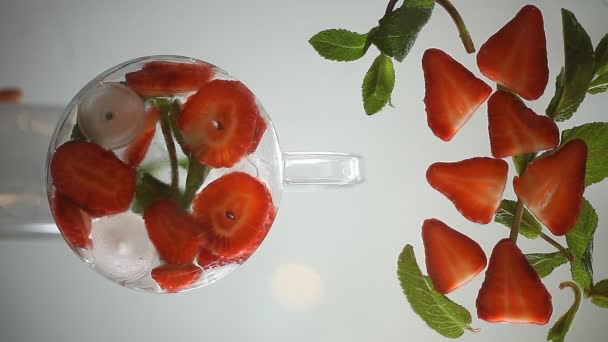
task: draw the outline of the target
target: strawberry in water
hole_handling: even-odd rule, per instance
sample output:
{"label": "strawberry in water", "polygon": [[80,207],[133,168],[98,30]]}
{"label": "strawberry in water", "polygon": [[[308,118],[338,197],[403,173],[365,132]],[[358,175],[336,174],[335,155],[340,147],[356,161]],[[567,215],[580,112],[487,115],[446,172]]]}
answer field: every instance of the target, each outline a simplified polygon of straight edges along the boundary
{"label": "strawberry in water", "polygon": [[530,163],[522,175],[514,178],[513,183],[515,192],[519,198],[532,213],[555,235],[563,235],[570,231],[576,222],[582,207],[582,198],[585,187],[586,164],[588,149],[586,143],[578,138],[568,142],[557,150]]}
{"label": "strawberry in water", "polygon": [[484,157],[478,157],[451,163],[437,162],[427,168],[426,178],[429,184],[450,199],[465,218],[471,221],[483,224],[489,224],[500,204],[505,187],[508,171],[508,165],[504,160]]}
{"label": "strawberry in water", "polygon": [[526,5],[518,12],[515,17],[484,43],[479,50],[477,57],[477,63],[481,72],[490,79],[502,85],[528,100],[538,99],[543,93],[548,81],[548,66],[545,34],[542,14],[538,8],[532,5]]}
{"label": "strawberry in water", "polygon": [[144,65],[142,69],[125,75],[126,82],[129,87],[142,96],[146,97],[157,96],[165,96],[184,93],[198,90],[205,84],[210,81],[214,74],[212,67],[208,64],[200,62],[194,63],[190,63],[159,61],[152,61]]}
{"label": "strawberry in water", "polygon": [[194,284],[200,277],[203,270],[195,265],[190,263],[181,265],[169,264],[162,265],[155,268],[151,271],[151,275],[161,288],[171,293],[180,291],[180,290],[188,288]]}
{"label": "strawberry in water", "polygon": [[546,324],[549,320],[553,311],[550,292],[549,293],[536,272],[528,262],[519,248],[509,239],[502,239],[495,247],[492,253],[482,286],[478,294],[476,305],[479,318],[489,322],[531,323],[536,324]]}
{"label": "strawberry in water", "polygon": [[162,199],[153,203],[145,209],[144,218],[149,237],[156,248],[160,256],[167,262],[173,264],[187,264],[191,263],[198,252],[201,245],[201,231],[198,224],[188,212],[179,207],[177,203],[169,199]]}
{"label": "strawberry in water", "polygon": [[422,62],[424,74],[426,91],[424,100],[426,108],[428,126],[436,136],[445,141],[450,141],[458,131],[469,119],[481,104],[490,96],[492,89],[484,82],[476,77],[467,69],[443,51],[433,48],[425,51]]}
{"label": "strawberry in water", "polygon": [[91,247],[91,241],[90,236],[92,220],[91,216],[74,204],[71,200],[56,191],[51,200],[51,210],[57,225],[64,238],[71,246],[79,248],[87,248]]}
{"label": "strawberry in water", "polygon": [[488,124],[492,155],[497,158],[509,157],[515,155],[530,153],[549,149],[555,147],[559,144],[559,130],[556,124],[550,117],[538,115],[528,108],[517,98],[513,95],[504,91],[498,91],[490,97],[488,104]]}
{"label": "strawberry in water", "polygon": [[146,115],[144,126],[142,130],[138,135],[126,148],[123,159],[129,165],[134,168],[138,167],[144,159],[156,132],[156,126],[159,119],[159,110],[154,106]]}
{"label": "strawberry in water", "polygon": [[134,196],[135,190],[135,170],[116,157],[112,151],[106,150],[94,143],[81,141],[70,141],[57,148],[50,162],[50,171],[53,183],[57,191],[63,194],[81,208],[96,217],[119,213],[128,209]]}
{"label": "strawberry in water", "polygon": [[270,227],[269,223],[269,215],[274,209],[270,193],[265,185],[251,175],[241,172],[233,172],[223,176],[209,184],[195,198],[193,204],[193,214],[199,223],[207,241],[205,247],[215,254],[228,259],[238,258],[252,253],[264,238]]}
{"label": "strawberry in water", "polygon": [[477,242],[463,234],[451,228],[441,221],[433,218],[425,220],[422,227],[422,237],[424,245],[427,271],[436,290],[445,295],[471,280],[485,268],[487,261],[485,254]]}
{"label": "strawberry in water", "polygon": [[188,99],[177,121],[177,126],[181,132],[184,142],[184,148],[192,153],[201,163],[215,167],[231,167],[258,145],[254,139],[260,139],[265,128],[265,122],[262,127],[259,122],[261,120],[253,93],[239,81],[215,80],[206,85]]}

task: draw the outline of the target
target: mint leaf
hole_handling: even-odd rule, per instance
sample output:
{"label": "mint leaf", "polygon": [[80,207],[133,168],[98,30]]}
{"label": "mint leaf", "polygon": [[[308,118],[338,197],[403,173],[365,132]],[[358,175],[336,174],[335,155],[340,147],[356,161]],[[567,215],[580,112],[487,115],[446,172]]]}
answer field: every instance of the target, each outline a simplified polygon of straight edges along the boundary
{"label": "mint leaf", "polygon": [[82,141],[88,141],[88,140],[84,134],[82,132],[79,126],[78,122],[77,121],[73,127],[71,134],[71,140]]}
{"label": "mint leaf", "polygon": [[598,217],[594,209],[588,201],[583,197],[583,203],[580,214],[573,228],[566,235],[566,240],[569,248],[573,255],[578,258],[582,257],[588,249],[598,224]]}
{"label": "mint leaf", "polygon": [[464,333],[464,329],[468,328],[472,320],[470,313],[463,307],[455,303],[445,296],[435,290],[429,277],[422,274],[415,257],[412,245],[406,245],[400,255],[398,261],[398,276],[402,289],[414,311],[433,329],[443,336],[451,338],[456,338],[460,336]]}
{"label": "mint leaf", "polygon": [[528,154],[514,155],[512,158],[516,171],[518,175],[521,175],[525,169],[528,163],[535,159],[537,154],[535,153],[530,153]]}
{"label": "mint leaf", "polygon": [[608,308],[608,279],[605,279],[595,284],[591,293],[591,302],[596,305],[603,308]]}
{"label": "mint leaf", "polygon": [[[542,226],[528,210],[524,208],[519,233],[529,239],[536,239],[540,234],[542,230]],[[514,216],[517,203],[516,201],[508,200],[502,200],[498,210],[497,210],[494,221],[502,224],[510,229],[512,226]]]}
{"label": "mint leaf", "polygon": [[608,73],[606,73],[600,76],[599,76],[594,80],[590,83],[588,91],[591,94],[597,94],[602,93],[608,91]]}
{"label": "mint leaf", "polygon": [[317,52],[324,58],[335,61],[354,61],[364,56],[371,44],[371,39],[369,39],[369,34],[375,32],[374,28],[370,33],[361,34],[343,29],[330,29],[319,32],[308,41]]}
{"label": "mint leaf", "polygon": [[374,61],[363,79],[362,92],[365,112],[369,115],[375,114],[379,111],[389,102],[395,81],[395,77],[392,60],[388,57],[381,53]]}
{"label": "mint leaf", "polygon": [[592,255],[592,242],[587,250],[582,257],[577,258],[575,262],[571,264],[571,272],[572,278],[582,289],[588,290],[592,288],[593,282]]}
{"label": "mint leaf", "polygon": [[538,253],[526,254],[526,258],[536,271],[541,278],[548,276],[554,269],[564,264],[568,261],[560,252],[555,252],[553,253]]}
{"label": "mint leaf", "polygon": [[188,209],[196,193],[204,182],[206,177],[213,168],[201,163],[194,157],[190,156],[189,158],[188,169],[184,192],[182,196],[182,208]]}
{"label": "mint leaf", "polygon": [[566,286],[570,287],[574,292],[575,298],[574,302],[567,312],[558,319],[553,326],[549,329],[547,337],[547,341],[563,342],[567,333],[568,332],[576,314],[579,308],[582,296],[580,288],[571,282],[567,282],[560,284],[560,289]]}
{"label": "mint leaf", "polygon": [[378,31],[373,38],[373,43],[382,52],[387,55],[396,59],[397,61],[402,62],[409,52],[423,26],[428,22],[435,4],[435,0],[406,0],[402,6],[381,18],[379,22],[379,27]]}
{"label": "mint leaf", "polygon": [[573,13],[562,8],[562,17],[565,55],[565,69],[558,77],[556,83],[556,92],[545,113],[556,121],[564,121],[570,118],[577,109],[584,98],[594,73],[593,74],[594,60],[594,53],[590,38],[584,29],[577,20]]}
{"label": "mint leaf", "polygon": [[573,139],[581,139],[585,141],[588,147],[588,155],[586,169],[585,184],[588,186],[599,182],[608,176],[608,123],[604,122],[589,123],[566,130],[562,131],[562,145]]}
{"label": "mint leaf", "polygon": [[594,53],[594,73],[597,75],[602,75],[608,73],[608,34],[606,34],[600,41],[597,46]]}
{"label": "mint leaf", "polygon": [[172,190],[171,186],[159,180],[148,173],[145,172],[140,174],[137,180],[135,196],[135,200],[132,206],[132,210],[137,213],[143,213],[148,206],[157,200],[172,197]]}

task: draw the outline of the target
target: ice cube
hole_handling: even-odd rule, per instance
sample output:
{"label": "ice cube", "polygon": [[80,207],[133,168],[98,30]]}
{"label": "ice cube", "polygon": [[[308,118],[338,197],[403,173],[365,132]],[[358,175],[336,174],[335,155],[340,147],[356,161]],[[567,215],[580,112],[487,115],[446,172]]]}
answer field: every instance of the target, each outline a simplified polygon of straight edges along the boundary
{"label": "ice cube", "polygon": [[95,269],[109,278],[120,283],[132,282],[144,276],[158,259],[157,253],[155,248],[149,239],[143,218],[135,213],[126,212],[117,215],[101,218],[93,222],[91,235],[94,265]]}

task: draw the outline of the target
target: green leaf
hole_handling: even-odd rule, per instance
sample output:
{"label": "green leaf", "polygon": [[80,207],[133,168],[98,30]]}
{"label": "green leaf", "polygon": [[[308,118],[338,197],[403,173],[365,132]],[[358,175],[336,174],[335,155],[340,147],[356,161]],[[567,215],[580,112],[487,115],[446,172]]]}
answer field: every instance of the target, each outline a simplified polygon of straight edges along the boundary
{"label": "green leaf", "polygon": [[518,175],[521,175],[525,169],[528,163],[535,159],[537,154],[535,153],[530,153],[528,154],[514,155],[512,158],[516,171]]}
{"label": "green leaf", "polygon": [[406,245],[399,257],[398,262],[398,276],[402,289],[414,311],[433,329],[443,336],[451,338],[456,338],[462,335],[465,329],[469,328],[472,320],[470,313],[463,307],[455,303],[445,296],[435,290],[429,277],[422,274],[415,257],[412,245]]}
{"label": "green leaf", "polygon": [[608,308],[608,279],[605,279],[595,284],[591,292],[591,302],[596,305],[603,308]]}
{"label": "green leaf", "polygon": [[589,123],[566,130],[562,131],[562,145],[571,140],[576,139],[581,139],[585,141],[588,147],[588,154],[586,168],[585,184],[588,186],[599,182],[608,176],[608,123],[604,122],[597,122],[593,123]]}
{"label": "green leaf", "polygon": [[568,261],[560,252],[556,252],[552,253],[538,253],[526,254],[526,258],[528,261],[534,268],[541,278],[548,276],[554,269],[564,264]]}
{"label": "green leaf", "polygon": [[[519,233],[529,239],[536,239],[540,234],[542,230],[542,226],[528,210],[524,208]],[[498,210],[497,210],[494,221],[502,224],[510,229],[512,225],[514,215],[517,204],[517,201],[507,200],[502,200]]]}
{"label": "green leaf", "polygon": [[589,248],[582,257],[577,258],[575,262],[571,264],[571,271],[572,279],[582,288],[588,291],[592,287],[593,283],[592,253],[592,243]]}
{"label": "green leaf", "polygon": [[579,23],[573,13],[562,8],[562,17],[565,55],[565,69],[558,77],[556,83],[556,93],[545,113],[556,121],[564,121],[570,118],[577,109],[584,98],[592,78],[594,74],[593,69],[594,64],[593,49],[590,38],[584,29]]}
{"label": "green leaf", "polygon": [[567,312],[558,319],[553,326],[549,329],[547,337],[547,341],[563,342],[567,333],[568,332],[573,321],[579,308],[582,296],[580,288],[574,284],[570,282],[567,282],[560,284],[560,289],[562,289],[566,286],[570,287],[574,291],[575,297],[574,302]]}
{"label": "green leaf", "polygon": [[196,193],[204,182],[206,177],[213,168],[201,163],[194,157],[190,156],[189,158],[188,171],[185,185],[185,189],[182,198],[182,207],[185,209],[189,208],[192,201]]}
{"label": "green leaf", "polygon": [[588,91],[591,94],[597,94],[602,93],[608,91],[608,73],[606,73],[602,75],[597,77],[596,79],[591,82]]}
{"label": "green leaf", "polygon": [[79,126],[78,122],[77,121],[73,127],[71,134],[71,140],[82,141],[88,141],[87,137],[83,134]]}
{"label": "green leaf", "polygon": [[376,29],[372,29],[369,33],[361,34],[343,29],[330,29],[319,32],[308,41],[317,52],[324,58],[335,61],[354,61],[364,56],[371,44],[370,34],[375,33]]}
{"label": "green leaf", "polygon": [[164,198],[171,198],[172,194],[171,186],[159,180],[148,173],[143,172],[137,180],[135,196],[135,200],[132,206],[132,210],[137,213],[143,213],[146,208],[155,201]]}
{"label": "green leaf", "polygon": [[392,60],[388,57],[381,53],[374,61],[363,79],[362,92],[365,112],[369,115],[375,114],[379,111],[389,102],[395,81],[395,77]]}
{"label": "green leaf", "polygon": [[428,22],[435,4],[435,0],[406,0],[401,7],[386,15],[379,21],[379,30],[373,38],[373,42],[381,52],[395,59],[400,62],[404,60],[415,42],[418,35],[423,26]]}
{"label": "green leaf", "polygon": [[597,46],[594,53],[594,73],[597,75],[602,75],[608,73],[608,34],[606,34],[600,41]]}
{"label": "green leaf", "polygon": [[578,258],[582,257],[589,248],[598,223],[598,217],[594,209],[588,201],[583,197],[583,204],[578,218],[573,228],[566,235],[566,240],[569,248],[573,255]]}

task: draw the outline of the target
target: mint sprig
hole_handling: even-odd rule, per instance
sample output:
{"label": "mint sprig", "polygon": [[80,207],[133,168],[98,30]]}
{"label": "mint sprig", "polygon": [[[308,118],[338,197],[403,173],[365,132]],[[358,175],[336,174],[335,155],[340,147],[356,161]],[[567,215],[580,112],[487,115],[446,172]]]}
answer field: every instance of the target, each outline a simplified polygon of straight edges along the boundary
{"label": "mint sprig", "polygon": [[559,342],[563,342],[567,333],[569,330],[575,317],[580,305],[582,296],[580,288],[576,284],[567,281],[560,284],[560,289],[567,287],[572,288],[575,297],[574,302],[571,307],[567,310],[565,314],[561,316],[549,330],[547,337],[547,341]]}
{"label": "mint sprig", "polygon": [[361,34],[343,29],[330,29],[319,32],[308,41],[318,53],[321,56],[329,60],[336,61],[353,61],[358,59],[365,55],[371,43],[373,35],[376,29],[372,29],[369,33]]}
{"label": "mint sprig", "polygon": [[591,302],[596,305],[603,308],[608,308],[608,279],[605,279],[595,284],[590,294]]}
{"label": "mint sprig", "polygon": [[362,94],[365,112],[369,115],[376,113],[382,109],[390,100],[392,91],[395,83],[395,75],[392,60],[388,57],[381,53],[374,61],[364,78],[362,86]]}
{"label": "mint sprig", "polygon": [[[526,208],[524,210],[519,228],[519,234],[520,234],[529,239],[534,239],[538,238],[542,230],[542,226],[530,212]],[[512,200],[502,200],[496,213],[494,221],[503,225],[510,229],[512,227],[517,204],[517,202]]]}

